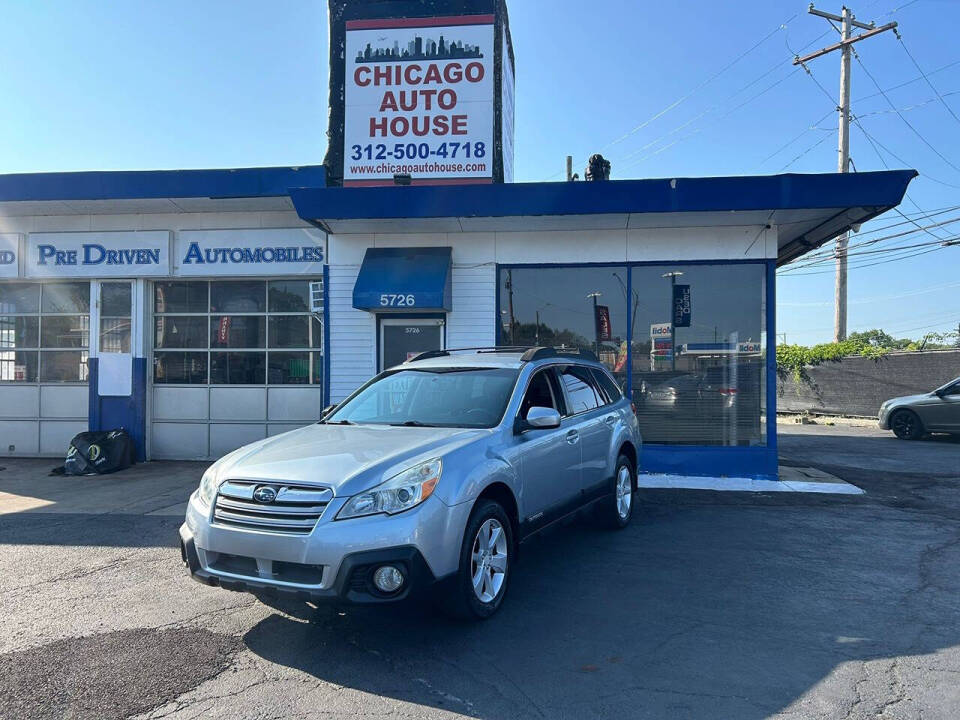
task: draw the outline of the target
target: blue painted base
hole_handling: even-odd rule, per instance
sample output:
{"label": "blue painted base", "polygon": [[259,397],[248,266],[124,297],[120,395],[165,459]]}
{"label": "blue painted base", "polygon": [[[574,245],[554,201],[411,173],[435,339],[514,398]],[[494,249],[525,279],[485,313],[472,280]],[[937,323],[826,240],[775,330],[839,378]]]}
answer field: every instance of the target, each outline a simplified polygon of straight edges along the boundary
{"label": "blue painted base", "polygon": [[132,396],[126,397],[100,397],[98,391],[99,371],[98,358],[90,358],[88,362],[89,378],[89,430],[104,430],[125,429],[136,445],[136,458],[139,463],[145,460],[146,395],[146,358],[133,358]]}
{"label": "blue painted base", "polygon": [[743,477],[770,480],[778,480],[778,461],[776,449],[767,447],[684,446],[680,445],[644,445],[640,465],[641,472],[718,477]]}

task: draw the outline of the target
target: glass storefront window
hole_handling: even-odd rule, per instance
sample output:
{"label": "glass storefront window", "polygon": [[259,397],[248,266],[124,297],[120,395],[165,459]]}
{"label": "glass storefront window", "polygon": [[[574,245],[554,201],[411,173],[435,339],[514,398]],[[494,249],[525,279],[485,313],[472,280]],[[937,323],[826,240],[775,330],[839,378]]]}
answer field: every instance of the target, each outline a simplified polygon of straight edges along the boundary
{"label": "glass storefront window", "polygon": [[86,282],[64,282],[60,283],[0,283],[0,382],[27,383],[45,382],[54,383],[82,383],[87,381],[87,362],[90,338],[90,284]]}
{"label": "glass storefront window", "polygon": [[29,348],[34,348],[38,346],[38,328],[39,318],[35,317],[12,316],[0,317],[0,348],[8,349]]}
{"label": "glass storefront window", "polygon": [[304,313],[309,311],[310,303],[309,283],[304,283],[298,280],[279,280],[269,282],[269,312],[278,312]]}
{"label": "glass storefront window", "polygon": [[18,351],[0,350],[0,382],[24,382],[33,383],[37,382],[38,356],[38,351],[30,351],[24,352]]}
{"label": "glass storefront window", "polygon": [[35,283],[0,283],[0,314],[35,314],[39,312],[40,307],[40,285]]}
{"label": "glass storefront window", "polygon": [[322,381],[323,371],[322,354],[317,352],[269,352],[268,384],[311,384],[318,384]]}
{"label": "glass storefront window", "polygon": [[[759,264],[715,265],[641,266],[632,269],[632,286],[637,292],[631,312],[634,322],[631,389],[645,442],[704,445],[765,445],[761,408],[765,387],[764,266]],[[672,328],[674,286],[689,289],[690,313],[683,326]]]}
{"label": "glass storefront window", "polygon": [[269,347],[274,348],[294,348],[299,347],[320,348],[322,336],[321,329],[321,323],[314,318],[304,315],[295,315],[293,316],[271,316],[269,322]]}
{"label": "glass storefront window", "polygon": [[66,283],[50,283],[42,286],[42,292],[41,313],[67,314],[85,314],[90,312],[90,286],[88,282],[68,282]]}
{"label": "glass storefront window", "polygon": [[208,309],[208,284],[204,282],[177,281],[173,282],[159,282],[154,285],[155,302],[154,307],[155,313],[161,314],[170,313],[206,313]]}
{"label": "glass storefront window", "polygon": [[87,381],[87,367],[88,351],[50,351],[41,353],[42,359],[40,369],[40,383],[74,383]]}
{"label": "glass storefront window", "polygon": [[[644,441],[653,444],[721,445],[749,446],[766,444],[764,420],[766,378],[765,265],[758,263],[702,265],[696,264],[663,265],[500,268],[499,281],[500,344],[516,345],[573,346],[594,350],[635,404]],[[674,286],[689,294],[690,313],[673,329]],[[583,408],[593,402],[575,378],[569,378],[568,389]],[[628,324],[632,325],[632,341],[628,350]],[[632,372],[627,377],[628,353]]]}
{"label": "glass storefront window", "polygon": [[299,384],[320,385],[323,381],[322,323],[309,312],[309,279],[299,280],[246,281],[182,281],[155,283],[154,382],[168,384]]}
{"label": "glass storefront window", "polygon": [[155,318],[155,349],[191,348],[204,349],[208,348],[208,321],[206,316],[159,316]]}
{"label": "glass storefront window", "polygon": [[101,352],[110,353],[129,353],[131,342],[132,284],[129,282],[101,283],[100,326],[99,348]]}
{"label": "glass storefront window", "polygon": [[210,342],[212,348],[265,348],[265,327],[266,319],[262,316],[212,316],[210,320]]}
{"label": "glass storefront window", "polygon": [[262,281],[223,281],[211,283],[210,302],[210,311],[218,313],[253,313],[264,312],[266,308],[266,283]]}
{"label": "glass storefront window", "polygon": [[87,348],[89,344],[89,316],[81,316],[44,316],[41,320],[41,348]]}
{"label": "glass storefront window", "polygon": [[583,347],[593,350],[622,386],[626,384],[627,322],[626,299],[627,267],[502,268],[500,272],[500,343],[506,345]]}
{"label": "glass storefront window", "polygon": [[206,384],[208,380],[207,364],[208,358],[207,352],[155,352],[154,357],[154,382],[160,384]]}
{"label": "glass storefront window", "polygon": [[228,384],[261,385],[266,383],[264,354],[252,352],[210,352],[210,384]]}

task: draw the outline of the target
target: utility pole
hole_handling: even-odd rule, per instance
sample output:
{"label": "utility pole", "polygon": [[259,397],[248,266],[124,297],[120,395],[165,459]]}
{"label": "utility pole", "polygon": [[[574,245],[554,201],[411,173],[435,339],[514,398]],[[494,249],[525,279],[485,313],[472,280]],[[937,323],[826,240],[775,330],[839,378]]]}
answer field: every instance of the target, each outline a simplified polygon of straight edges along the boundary
{"label": "utility pole", "polygon": [[593,315],[595,328],[594,347],[595,353],[599,358],[599,352],[600,338],[599,340],[600,330],[597,313],[598,303],[598,298],[602,295],[600,292],[594,291],[586,296],[588,300],[592,298]]}
{"label": "utility pole", "polygon": [[567,182],[573,181],[573,157],[569,155],[566,158],[566,178]]}
{"label": "utility pole", "polygon": [[[896,21],[879,27],[872,22],[868,24],[858,22],[850,9],[843,5],[840,16],[815,9],[812,2],[807,11],[812,14],[840,24],[841,41],[803,57],[795,57],[793,64],[802,66],[809,73],[806,62],[839,49],[841,53],[840,94],[837,110],[839,114],[838,135],[838,173],[848,173],[850,164],[849,135],[851,114],[850,103],[851,71],[851,46],[857,42],[897,27]],[[836,238],[836,259],[834,325],[834,342],[845,341],[847,334],[847,266],[848,232]],[[855,37],[851,36],[853,26],[868,31]]]}
{"label": "utility pole", "polygon": [[509,293],[509,301],[510,341],[511,346],[515,344],[514,332],[515,332],[514,299],[512,275],[512,269],[508,269],[506,287]]}

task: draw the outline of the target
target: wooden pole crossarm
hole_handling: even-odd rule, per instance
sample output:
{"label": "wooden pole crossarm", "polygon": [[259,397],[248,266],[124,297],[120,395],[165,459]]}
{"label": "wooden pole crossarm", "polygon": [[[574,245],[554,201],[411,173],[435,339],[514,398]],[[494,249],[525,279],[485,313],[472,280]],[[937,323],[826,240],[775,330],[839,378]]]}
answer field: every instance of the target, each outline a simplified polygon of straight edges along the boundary
{"label": "wooden pole crossarm", "polygon": [[897,27],[897,22],[892,22],[869,31],[848,40],[844,40],[803,57],[796,57],[793,62],[793,65],[799,65],[843,47],[860,41]]}
{"label": "wooden pole crossarm", "polygon": [[[808,9],[809,14],[814,15],[838,22],[842,22],[843,20],[842,16],[815,9],[812,2]],[[876,27],[875,23],[863,23],[856,20],[852,19],[850,24],[856,27],[867,30],[871,30]]]}

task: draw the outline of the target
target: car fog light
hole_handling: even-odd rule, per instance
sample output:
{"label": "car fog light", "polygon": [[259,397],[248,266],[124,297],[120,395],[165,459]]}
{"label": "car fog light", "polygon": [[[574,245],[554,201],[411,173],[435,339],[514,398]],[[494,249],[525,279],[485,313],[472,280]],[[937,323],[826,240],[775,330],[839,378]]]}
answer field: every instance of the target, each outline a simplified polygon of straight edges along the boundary
{"label": "car fog light", "polygon": [[391,565],[386,565],[378,568],[375,572],[373,578],[374,585],[382,592],[387,593],[393,593],[399,590],[402,586],[404,582],[404,576],[400,569]]}

